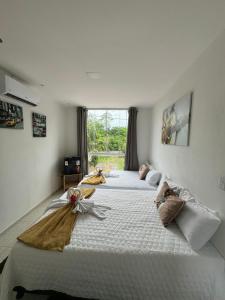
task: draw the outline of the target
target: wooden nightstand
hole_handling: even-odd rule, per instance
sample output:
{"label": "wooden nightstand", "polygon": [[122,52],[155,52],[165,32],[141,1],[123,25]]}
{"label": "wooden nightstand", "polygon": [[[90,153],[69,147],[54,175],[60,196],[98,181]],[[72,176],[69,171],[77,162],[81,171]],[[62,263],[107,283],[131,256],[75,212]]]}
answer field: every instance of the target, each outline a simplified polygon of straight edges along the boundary
{"label": "wooden nightstand", "polygon": [[63,190],[65,191],[70,187],[77,187],[78,183],[82,180],[83,176],[82,172],[77,174],[63,174]]}

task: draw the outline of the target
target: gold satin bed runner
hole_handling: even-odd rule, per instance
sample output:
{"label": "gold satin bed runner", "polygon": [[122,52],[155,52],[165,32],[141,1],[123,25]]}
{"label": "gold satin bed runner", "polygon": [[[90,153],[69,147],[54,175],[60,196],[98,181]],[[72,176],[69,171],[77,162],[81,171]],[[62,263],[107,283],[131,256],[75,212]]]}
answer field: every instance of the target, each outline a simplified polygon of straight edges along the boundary
{"label": "gold satin bed runner", "polygon": [[86,178],[81,181],[82,185],[83,184],[98,185],[106,182],[105,177],[102,175],[93,175],[91,176]]}
{"label": "gold satin bed runner", "polygon": [[[17,239],[22,242],[28,245],[39,249],[48,250],[54,250],[63,251],[64,247],[70,243],[71,234],[72,234],[78,213],[71,212],[74,207],[74,204],[69,203],[59,208],[42,219],[20,235]],[[90,198],[95,191],[95,188],[81,188],[82,195],[86,198]]]}

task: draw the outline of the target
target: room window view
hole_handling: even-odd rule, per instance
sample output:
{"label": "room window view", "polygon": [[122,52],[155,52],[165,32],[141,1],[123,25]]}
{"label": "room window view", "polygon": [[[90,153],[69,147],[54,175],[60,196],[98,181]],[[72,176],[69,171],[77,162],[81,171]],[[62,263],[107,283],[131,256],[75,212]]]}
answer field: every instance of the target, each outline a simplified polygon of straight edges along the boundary
{"label": "room window view", "polygon": [[114,170],[124,170],[124,161],[126,148],[127,134],[128,112],[127,110],[88,110],[87,130],[88,142],[88,166],[89,172],[93,172],[96,168],[100,168],[107,172]]}

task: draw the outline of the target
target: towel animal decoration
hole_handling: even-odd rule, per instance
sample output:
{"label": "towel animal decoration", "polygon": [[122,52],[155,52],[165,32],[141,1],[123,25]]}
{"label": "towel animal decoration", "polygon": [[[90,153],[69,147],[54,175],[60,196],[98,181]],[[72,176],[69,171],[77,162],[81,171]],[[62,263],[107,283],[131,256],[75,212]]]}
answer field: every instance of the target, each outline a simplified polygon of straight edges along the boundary
{"label": "towel animal decoration", "polygon": [[97,172],[97,176],[103,176],[103,169],[99,168],[96,168]]}
{"label": "towel animal decoration", "polygon": [[[84,213],[88,213],[92,214],[101,219],[107,218],[104,212],[109,209],[110,209],[110,207],[99,205],[95,205],[93,200],[91,199],[83,201],[81,201],[82,199],[82,189],[76,188],[70,188],[67,193],[67,197],[69,201],[75,204],[74,209],[72,210],[74,213],[78,212],[84,214]],[[96,190],[92,188],[89,188],[91,194],[91,190]],[[88,192],[88,189],[84,189]]]}
{"label": "towel animal decoration", "polygon": [[54,201],[48,208],[48,210],[56,209],[48,215],[43,218],[38,222],[31,227],[20,235],[17,239],[22,242],[28,245],[39,249],[50,250],[54,250],[63,251],[65,246],[69,244],[71,236],[77,217],[79,213],[90,213],[103,220],[106,217],[104,213],[107,210],[111,208],[107,207],[95,205],[94,206],[94,202],[88,199],[96,190],[93,188],[86,189],[70,188],[67,193],[67,199],[63,200],[58,199]]}

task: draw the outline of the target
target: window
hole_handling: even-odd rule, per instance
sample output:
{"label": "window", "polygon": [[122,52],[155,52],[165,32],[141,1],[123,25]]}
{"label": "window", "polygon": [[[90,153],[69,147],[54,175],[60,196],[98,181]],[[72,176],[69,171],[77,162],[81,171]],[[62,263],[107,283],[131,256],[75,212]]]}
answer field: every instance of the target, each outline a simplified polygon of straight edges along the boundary
{"label": "window", "polygon": [[97,167],[101,167],[104,171],[117,170],[124,170],[124,160],[126,148],[127,132],[128,114],[128,110],[88,110],[87,134],[88,136],[88,148],[89,168],[89,172],[93,171]]}

